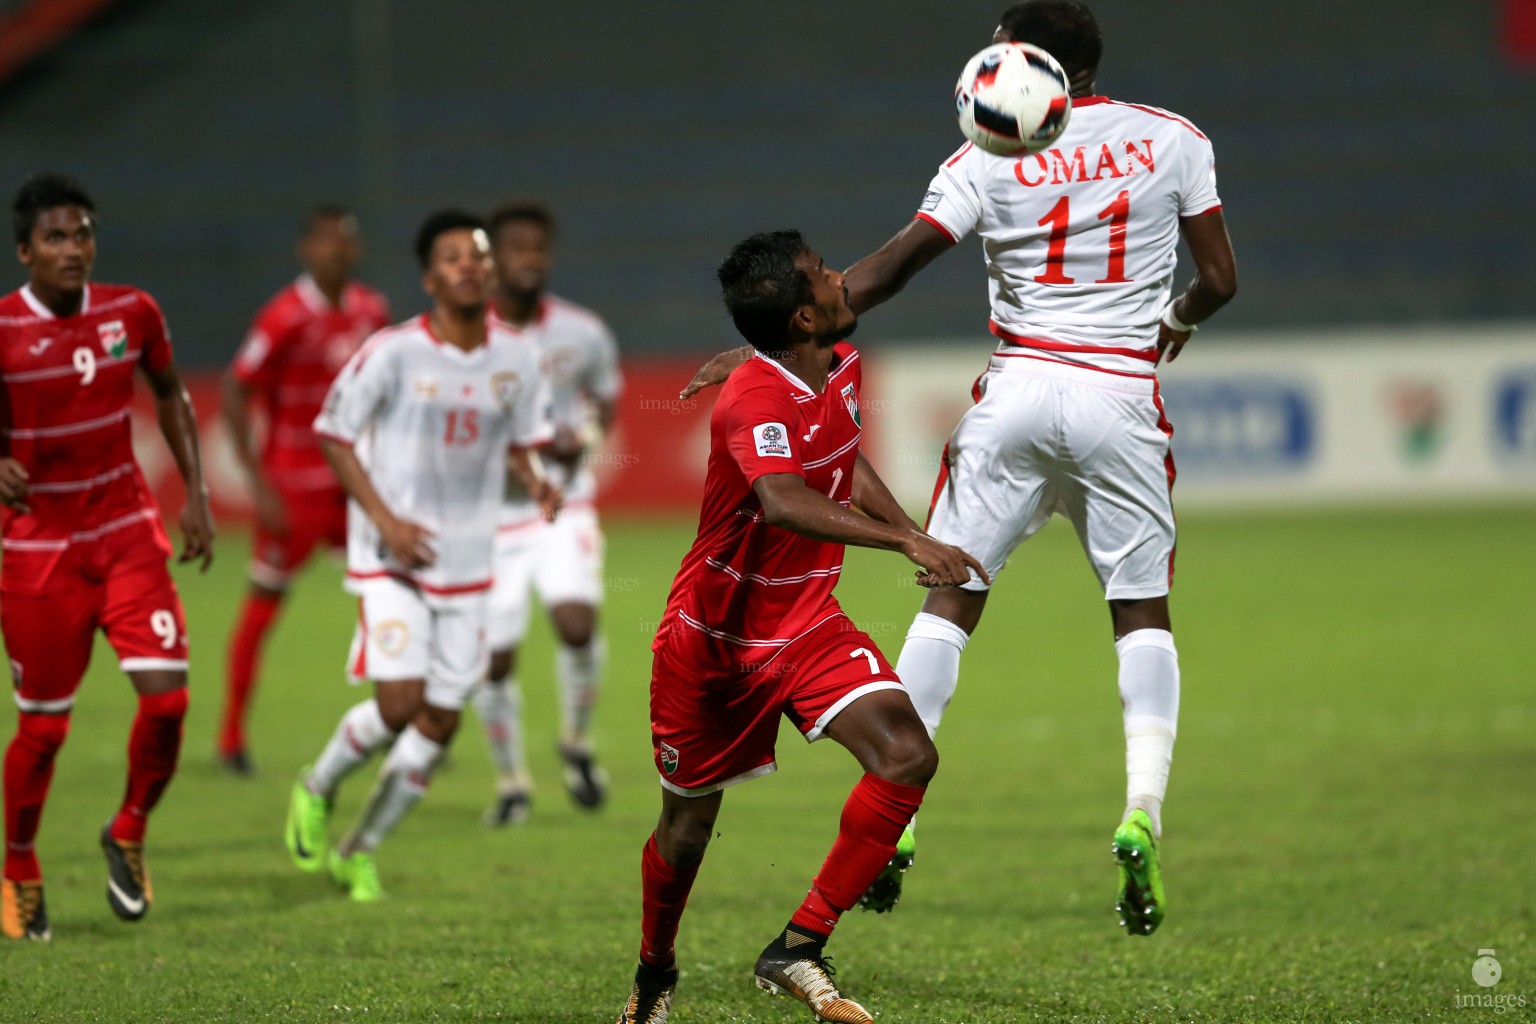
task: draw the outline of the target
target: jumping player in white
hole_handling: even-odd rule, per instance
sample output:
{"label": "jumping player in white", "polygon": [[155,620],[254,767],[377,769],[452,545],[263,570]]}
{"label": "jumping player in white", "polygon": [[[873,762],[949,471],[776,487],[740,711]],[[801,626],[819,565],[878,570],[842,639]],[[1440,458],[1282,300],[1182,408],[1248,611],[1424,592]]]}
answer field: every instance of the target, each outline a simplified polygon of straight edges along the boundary
{"label": "jumping player in white", "polygon": [[[1110,99],[1094,91],[1102,44],[1094,14],[1079,0],[1025,0],[1006,9],[992,40],[1026,42],[1048,50],[1067,70],[1073,103],[1070,125],[1052,147],[1039,154],[1000,158],[968,144],[943,162],[912,222],[846,274],[852,309],[860,314],[897,294],[917,272],[973,230],[981,236],[988,270],[994,357],[973,391],[976,403],[949,437],[927,526],[934,537],[973,552],[995,579],[1014,549],[1059,512],[1072,520],[1108,601],[1117,652],[1127,751],[1127,805],[1112,845],[1121,869],[1117,908],[1129,935],[1148,935],[1163,921],[1165,902],[1158,860],[1162,807],[1177,727],[1179,671],[1168,606],[1175,542],[1169,424],[1162,411],[1155,368],[1164,355],[1173,362],[1195,328],[1235,296],[1237,272],[1215,183],[1212,144],[1190,121],[1164,110]],[[964,587],[930,591],[906,638],[896,669],[929,730],[936,730],[957,684],[960,656],[984,609],[989,586],[976,578]],[[863,904],[878,911],[893,907],[914,845],[909,834]],[[746,355],[737,349],[704,366],[683,395],[714,382]],[[1194,258],[1196,277],[1177,297],[1170,290],[1180,237]]]}
{"label": "jumping player in white", "polygon": [[[417,233],[416,250],[433,310],[372,336],[338,376],[314,425],[324,451],[349,499],[347,589],[359,596],[360,616],[348,669],[354,680],[373,679],[376,695],[347,711],[319,758],[302,772],[293,790],[284,837],[297,866],[311,873],[325,867],[355,902],[371,902],[382,895],[372,851],[419,800],[457,727],[462,704],[487,667],[486,611],[497,508],[505,477],[510,470],[550,515],[559,506],[559,488],[547,481],[531,448],[548,440],[547,399],[535,351],[485,316],[493,276],[488,239],[480,219],[452,209],[431,216]],[[329,816],[339,782],[392,741],[376,787],[352,832],[327,856]]]}
{"label": "jumping player in white", "polygon": [[489,230],[497,277],[490,313],[500,325],[537,346],[550,396],[554,439],[540,451],[546,475],[561,486],[566,497],[558,517],[550,521],[516,478],[510,476],[497,530],[494,583],[489,610],[490,669],[473,697],[497,771],[497,798],[484,817],[492,827],[523,823],[529,815],[534,787],[528,768],[522,726],[522,692],[516,677],[517,651],[527,630],[532,592],[536,590],[559,643],[555,660],[561,727],[558,746],[567,790],[576,805],[591,811],[601,806],[606,796],[607,777],[596,761],[589,728],[600,685],[604,653],[597,612],[602,596],[603,538],[595,511],[596,479],[584,458],[611,426],[622,385],[616,344],[606,325],[591,311],[546,292],[556,222],[542,204],[523,202],[505,205],[492,215]]}

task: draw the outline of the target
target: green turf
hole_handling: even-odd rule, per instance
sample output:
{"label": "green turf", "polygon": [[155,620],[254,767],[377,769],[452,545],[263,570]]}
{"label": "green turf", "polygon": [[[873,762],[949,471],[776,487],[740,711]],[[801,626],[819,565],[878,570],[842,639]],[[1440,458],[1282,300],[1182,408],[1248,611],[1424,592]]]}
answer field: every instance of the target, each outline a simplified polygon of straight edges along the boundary
{"label": "green turf", "polygon": [[[900,1022],[1521,1019],[1536,1010],[1532,899],[1536,633],[1529,625],[1536,514],[1516,510],[1184,518],[1174,607],[1183,663],[1183,713],[1163,843],[1169,919],[1150,940],[1124,937],[1110,909],[1117,877],[1108,846],[1121,809],[1123,752],[1107,617],[1070,530],[1059,520],[1014,560],[967,655],[961,689],[939,738],[944,763],[930,792],[905,902],[889,917],[850,913],[832,943],[841,984],[889,1024]],[[359,907],[290,865],[280,835],[288,785],[359,693],[340,681],[354,610],[328,565],[310,572],[276,634],[254,724],[255,782],[219,775],[211,760],[224,637],[241,589],[242,542],[226,539],[213,576],[179,573],[194,642],[195,695],[181,773],[154,821],[148,846],[158,902],[142,924],[124,925],[109,915],[96,834],[118,799],[131,696],[99,644],[40,835],[55,942],[4,945],[0,1021],[119,1022],[612,1021],[628,989],[638,932],[638,857],[657,810],[645,712],[649,636],[690,531],[685,527],[620,527],[609,541],[611,663],[598,733],[614,782],[611,807],[590,817],[563,797],[552,747],[553,694],[546,632],[532,639],[523,674],[539,791],[533,821],[521,830],[489,832],[477,820],[491,792],[485,752],[472,727],[428,796],[379,856],[388,901]],[[731,791],[682,928],[675,1022],[808,1022],[804,1009],[751,988],[752,959],[797,904],[834,834],[839,807],[858,772],[843,750],[784,736],[779,774]],[[846,608],[894,657],[919,598],[896,555],[854,552],[842,591]],[[1497,989],[1478,989],[1469,972],[1478,949],[1492,947],[1504,967]],[[1455,1005],[1464,995],[1526,996],[1527,1006],[1503,1016]],[[372,781],[369,768],[346,787],[339,818],[348,820]]]}

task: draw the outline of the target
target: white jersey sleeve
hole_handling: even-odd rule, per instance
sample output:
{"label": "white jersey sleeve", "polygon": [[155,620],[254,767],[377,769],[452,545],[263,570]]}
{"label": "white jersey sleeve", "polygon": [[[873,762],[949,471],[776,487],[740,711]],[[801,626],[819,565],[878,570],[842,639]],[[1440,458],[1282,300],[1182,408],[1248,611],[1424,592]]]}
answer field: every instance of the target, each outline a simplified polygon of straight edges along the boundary
{"label": "white jersey sleeve", "polygon": [[619,367],[618,348],[612,332],[600,320],[592,324],[591,356],[588,361],[582,383],[584,390],[594,398],[604,401],[612,401],[620,395],[623,389],[623,381]]}
{"label": "white jersey sleeve", "polygon": [[399,347],[385,344],[381,333],[371,338],[349,361],[333,382],[321,411],[313,424],[317,434],[354,445],[377,416],[389,406],[399,388]]}
{"label": "white jersey sleeve", "polygon": [[930,183],[916,217],[932,224],[957,242],[977,228],[982,214],[983,198],[972,170],[977,164],[964,159],[974,146],[971,142],[967,144],[946,160]]}
{"label": "white jersey sleeve", "polygon": [[554,427],[552,417],[552,400],[548,381],[535,365],[531,364],[530,376],[520,381],[517,395],[513,400],[513,413],[509,420],[509,431],[508,442],[512,447],[531,448],[547,443],[554,438]]}
{"label": "white jersey sleeve", "polygon": [[1183,170],[1179,200],[1179,214],[1184,217],[1197,216],[1220,207],[1221,201],[1217,192],[1214,153],[1209,140],[1201,135],[1188,141],[1181,153],[1183,160]]}

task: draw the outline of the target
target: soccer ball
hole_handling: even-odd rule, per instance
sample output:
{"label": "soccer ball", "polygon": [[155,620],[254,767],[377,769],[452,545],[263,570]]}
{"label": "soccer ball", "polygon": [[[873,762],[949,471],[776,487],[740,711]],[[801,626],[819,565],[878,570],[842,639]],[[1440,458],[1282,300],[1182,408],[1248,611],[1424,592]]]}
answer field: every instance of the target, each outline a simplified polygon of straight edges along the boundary
{"label": "soccer ball", "polygon": [[955,97],[960,129],[971,142],[990,153],[1007,156],[1038,152],[1050,146],[1068,125],[1071,107],[1066,74],[1056,60],[1046,51],[1027,43],[994,43],[972,57],[957,81]]}

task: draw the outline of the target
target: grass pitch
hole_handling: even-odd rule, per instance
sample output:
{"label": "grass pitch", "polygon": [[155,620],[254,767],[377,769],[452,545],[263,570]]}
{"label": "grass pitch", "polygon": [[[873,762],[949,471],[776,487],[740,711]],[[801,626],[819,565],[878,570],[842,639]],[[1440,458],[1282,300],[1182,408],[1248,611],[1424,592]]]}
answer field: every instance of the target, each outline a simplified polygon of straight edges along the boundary
{"label": "grass pitch", "polygon": [[[964,663],[960,692],[938,738],[943,762],[922,816],[917,864],[894,915],[848,914],[831,945],[840,984],[887,1022],[1498,1019],[1492,1009],[1457,1007],[1469,995],[1523,998],[1502,1019],[1536,1013],[1530,795],[1536,772],[1536,632],[1530,626],[1536,519],[1530,508],[1252,517],[1183,516],[1174,612],[1183,669],[1183,715],[1165,823],[1169,919],[1151,939],[1128,939],[1115,925],[1110,837],[1123,803],[1123,754],[1108,617],[1069,527],[1060,521],[1024,547],[1003,577]],[[118,801],[132,694],[100,642],[62,755],[39,842],[55,939],[50,945],[6,943],[0,979],[0,1021],[123,1022],[612,1021],[628,991],[638,937],[638,857],[658,806],[645,714],[650,635],[691,528],[625,525],[610,532],[606,619],[611,657],[597,735],[614,783],[610,806],[589,816],[566,801],[553,750],[554,697],[547,629],[532,637],[521,669],[538,790],[533,821],[519,830],[487,831],[477,820],[491,793],[488,761],[472,718],[429,795],[379,856],[388,901],[359,907],[290,865],[280,835],[288,785],[360,692],[340,679],[355,611],[328,565],[304,578],[272,642],[252,733],[259,778],[234,780],[212,766],[223,645],[243,584],[243,542],[226,537],[212,575],[178,574],[193,634],[194,696],[181,772],[152,824],[148,850],[157,903],[140,925],[121,924],[107,910],[97,832]],[[682,928],[675,1022],[806,1022],[807,1010],[751,988],[752,959],[797,905],[828,846],[857,766],[840,748],[783,735],[779,774],[732,790]],[[898,556],[852,551],[840,592],[847,610],[894,658],[920,596]],[[1492,990],[1474,984],[1470,965],[1485,948],[1496,949],[1504,977]],[[370,767],[346,785],[337,822],[348,822],[373,781]]]}

